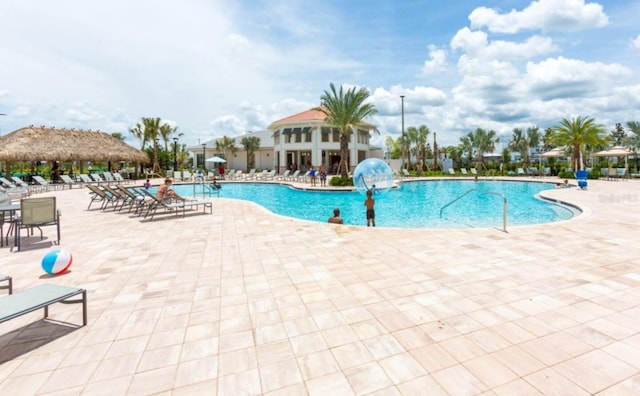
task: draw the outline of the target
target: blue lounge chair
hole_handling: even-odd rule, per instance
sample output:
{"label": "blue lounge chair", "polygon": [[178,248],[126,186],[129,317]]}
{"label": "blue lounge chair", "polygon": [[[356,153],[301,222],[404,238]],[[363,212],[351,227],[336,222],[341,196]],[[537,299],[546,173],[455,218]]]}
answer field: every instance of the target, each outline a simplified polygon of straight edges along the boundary
{"label": "blue lounge chair", "polygon": [[587,188],[587,171],[585,170],[580,170],[575,173],[575,176],[579,187],[582,189],[586,190]]}

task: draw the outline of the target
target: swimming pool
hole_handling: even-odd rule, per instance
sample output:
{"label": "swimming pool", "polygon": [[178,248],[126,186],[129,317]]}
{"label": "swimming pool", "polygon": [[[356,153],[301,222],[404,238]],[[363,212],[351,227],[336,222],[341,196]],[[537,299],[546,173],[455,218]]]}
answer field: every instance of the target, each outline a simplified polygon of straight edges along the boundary
{"label": "swimming pool", "polygon": [[[507,199],[507,226],[537,224],[566,220],[578,213],[575,209],[537,198],[538,192],[555,188],[554,184],[548,183],[509,181],[433,180],[402,183],[400,188],[392,190],[385,194],[375,196],[376,226],[381,227],[441,228],[487,227],[502,228],[503,210],[503,199],[486,191],[504,195]],[[366,226],[364,195],[353,191],[322,191],[298,190],[286,185],[253,183],[223,183],[219,197],[252,201],[279,215],[321,222],[326,222],[331,215],[334,207],[339,207],[345,224]],[[186,196],[194,196],[194,185],[173,185],[177,193]],[[440,216],[441,208],[472,189],[466,196],[445,208]],[[197,196],[202,196],[203,185],[196,185]]]}

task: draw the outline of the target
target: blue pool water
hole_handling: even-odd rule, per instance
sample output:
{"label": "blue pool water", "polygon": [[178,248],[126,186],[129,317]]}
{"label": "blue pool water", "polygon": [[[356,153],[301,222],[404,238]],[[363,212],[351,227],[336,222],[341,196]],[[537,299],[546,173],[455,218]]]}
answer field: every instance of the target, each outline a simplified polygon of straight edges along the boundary
{"label": "blue pool water", "polygon": [[[401,187],[382,195],[374,195],[375,200],[376,226],[381,227],[439,228],[483,227],[502,228],[503,200],[500,196],[474,191],[444,209],[441,219],[440,209],[466,192],[473,189],[503,194],[507,199],[507,226],[545,223],[569,219],[576,213],[574,209],[536,198],[540,191],[555,188],[554,184],[546,183],[506,181],[434,180],[402,183]],[[366,225],[364,195],[358,192],[344,191],[318,191],[298,190],[285,185],[252,183],[222,183],[219,197],[252,201],[280,215],[315,221],[326,222],[334,207],[339,207],[345,224],[356,225]],[[194,185],[174,185],[176,192],[184,196],[194,197]],[[202,196],[203,185],[196,185],[196,196]],[[206,187],[206,196],[211,191]]]}

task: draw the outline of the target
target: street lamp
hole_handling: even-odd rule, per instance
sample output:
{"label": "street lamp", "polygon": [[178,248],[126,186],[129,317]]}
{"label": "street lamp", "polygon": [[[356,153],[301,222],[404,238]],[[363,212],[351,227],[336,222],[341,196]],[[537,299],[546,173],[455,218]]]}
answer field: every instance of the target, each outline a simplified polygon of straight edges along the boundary
{"label": "street lamp", "polygon": [[180,140],[176,137],[173,138],[174,142],[174,150],[173,148],[174,159],[173,168],[174,172],[177,172],[178,168],[177,159],[177,148],[178,140]]}
{"label": "street lamp", "polygon": [[203,172],[205,168],[206,147],[206,143],[204,143],[202,144],[203,152]]}
{"label": "street lamp", "polygon": [[401,101],[402,121],[402,137],[401,141],[402,147],[402,153],[401,168],[404,168],[404,162],[405,146],[406,142],[405,141],[404,120],[404,99],[405,95],[400,95]]}

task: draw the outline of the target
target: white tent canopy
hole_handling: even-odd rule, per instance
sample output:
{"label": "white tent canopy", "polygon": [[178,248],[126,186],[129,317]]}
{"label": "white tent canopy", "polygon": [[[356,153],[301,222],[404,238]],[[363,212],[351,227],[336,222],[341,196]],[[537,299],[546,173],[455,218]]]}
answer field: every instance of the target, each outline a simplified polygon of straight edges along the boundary
{"label": "white tent canopy", "polygon": [[226,161],[226,160],[220,157],[216,156],[205,159],[205,162],[220,163],[225,163]]}
{"label": "white tent canopy", "polygon": [[628,155],[634,154],[626,148],[621,146],[614,146],[609,149],[598,152],[593,154],[593,156],[602,157],[625,157],[625,167],[629,166],[628,165]]}
{"label": "white tent canopy", "polygon": [[565,153],[564,149],[558,147],[546,152],[542,154],[541,153],[541,157],[548,158],[556,158],[565,157],[569,156]]}

